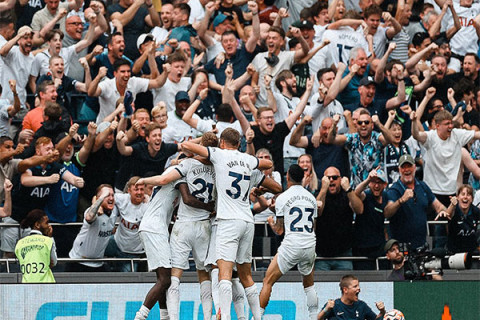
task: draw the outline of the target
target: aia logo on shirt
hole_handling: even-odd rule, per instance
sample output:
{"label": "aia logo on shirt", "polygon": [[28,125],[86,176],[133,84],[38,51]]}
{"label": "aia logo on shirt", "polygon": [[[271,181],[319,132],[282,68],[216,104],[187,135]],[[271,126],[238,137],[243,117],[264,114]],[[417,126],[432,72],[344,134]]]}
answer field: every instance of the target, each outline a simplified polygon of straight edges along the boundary
{"label": "aia logo on shirt", "polygon": [[466,27],[473,26],[473,22],[474,23],[472,18],[459,17],[460,23],[462,27]]}

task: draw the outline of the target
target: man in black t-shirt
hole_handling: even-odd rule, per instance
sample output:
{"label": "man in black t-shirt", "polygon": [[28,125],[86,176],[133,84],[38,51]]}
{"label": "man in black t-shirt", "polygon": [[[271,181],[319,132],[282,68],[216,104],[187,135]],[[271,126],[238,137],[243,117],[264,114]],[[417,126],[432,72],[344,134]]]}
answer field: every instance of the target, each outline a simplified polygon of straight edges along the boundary
{"label": "man in black t-shirt", "polygon": [[[23,220],[30,211],[34,209],[43,209],[46,204],[47,198],[50,193],[52,185],[58,182],[60,178],[64,180],[78,188],[82,188],[84,184],[83,179],[74,175],[57,162],[52,162],[33,167],[27,170],[19,177],[14,180],[14,187],[12,193],[12,216],[3,220],[7,223],[17,223]],[[13,257],[15,245],[19,238],[19,233],[17,228],[9,228],[4,230],[2,234],[1,249],[7,257]],[[35,148],[37,156],[46,156],[58,152],[54,147],[50,138],[45,137],[41,137],[36,141]],[[29,233],[29,230],[22,230],[22,235],[25,236]]]}
{"label": "man in black t-shirt", "polygon": [[[283,150],[285,137],[287,136],[298,118],[300,117],[304,110],[306,103],[299,103],[293,112],[283,121],[277,124],[275,122],[273,109],[269,107],[260,107],[257,112],[258,116],[258,126],[253,126],[251,127],[254,133],[254,137],[252,141],[247,141],[247,152],[250,154],[255,155],[255,151],[260,149],[265,148],[271,152],[275,169],[277,171],[283,176],[285,172],[283,161]],[[307,91],[312,89],[313,81],[307,81]],[[255,149],[251,148],[252,142]],[[267,90],[271,90],[269,87]]]}
{"label": "man in black t-shirt", "polygon": [[115,184],[115,188],[122,191],[126,182],[133,176],[138,176],[143,177],[150,172],[156,175],[160,175],[164,170],[167,159],[178,151],[180,151],[181,145],[170,143],[163,143],[161,129],[159,123],[151,123],[145,130],[146,141],[139,142],[129,146],[125,146],[125,133],[121,130],[117,135],[117,148],[121,155],[128,157],[125,162],[120,168]]}
{"label": "man in black t-shirt", "polygon": [[[340,172],[336,167],[330,167],[325,170],[319,195],[317,197],[317,202],[321,200],[321,204],[318,209],[318,215],[315,231],[317,238],[317,243],[316,248],[317,256],[324,257],[343,257],[352,256],[353,228],[353,212],[363,212],[363,201],[353,192],[348,177],[341,177]],[[352,270],[353,266],[351,261],[343,260],[323,260],[315,262],[315,270]]]}

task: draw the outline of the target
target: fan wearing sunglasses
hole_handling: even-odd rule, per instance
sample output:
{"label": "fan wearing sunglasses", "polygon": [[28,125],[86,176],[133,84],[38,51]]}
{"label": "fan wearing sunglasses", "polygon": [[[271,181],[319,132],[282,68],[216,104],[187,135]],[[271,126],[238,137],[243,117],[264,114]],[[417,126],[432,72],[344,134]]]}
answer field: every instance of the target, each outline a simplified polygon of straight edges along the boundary
{"label": "fan wearing sunglasses", "polygon": [[[393,137],[390,130],[386,129],[380,121],[377,115],[371,116],[369,111],[365,109],[360,111],[356,126],[357,132],[344,135],[337,135],[337,124],[340,119],[338,115],[333,116],[334,124],[329,131],[328,138],[328,143],[332,143],[344,146],[349,152],[349,158],[351,174],[352,187],[356,186],[368,177],[369,172],[375,168],[383,165],[383,153],[384,147],[393,141]],[[372,130],[375,124],[381,133]]]}

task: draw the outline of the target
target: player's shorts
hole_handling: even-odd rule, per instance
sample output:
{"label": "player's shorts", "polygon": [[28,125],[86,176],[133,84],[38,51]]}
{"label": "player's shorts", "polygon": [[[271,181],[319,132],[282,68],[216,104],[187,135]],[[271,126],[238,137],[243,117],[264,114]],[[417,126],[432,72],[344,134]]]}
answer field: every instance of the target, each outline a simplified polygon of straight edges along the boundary
{"label": "player's shorts", "polygon": [[218,219],[217,233],[216,238],[216,258],[231,262],[235,262],[239,264],[247,263],[251,263],[252,257],[252,248],[254,233],[254,224],[243,220],[230,220]]}
{"label": "player's shorts", "polygon": [[[1,234],[1,242],[0,249],[1,251],[14,253],[16,244],[20,238],[25,237],[29,235],[31,230],[29,227],[25,229],[17,227],[3,227]],[[3,218],[3,222],[8,224],[15,223],[19,223],[10,217]],[[19,232],[20,229],[20,234]]]}
{"label": "player's shorts", "polygon": [[207,257],[205,261],[205,265],[206,267],[210,267],[213,265],[217,266],[216,265],[216,244],[215,246],[216,240],[217,228],[217,224],[213,224],[212,226],[211,224],[211,233],[208,251]]}
{"label": "player's shorts", "polygon": [[162,234],[145,231],[140,231],[140,237],[142,241],[145,251],[147,257],[148,267],[149,271],[153,271],[160,267],[165,268],[171,268],[171,260],[169,240],[168,234]]}
{"label": "player's shorts", "polygon": [[296,265],[298,265],[298,271],[304,276],[309,275],[312,271],[314,267],[316,255],[315,246],[308,248],[301,248],[282,245],[278,248],[278,254],[277,259],[278,267],[282,274],[286,274],[290,270]]}
{"label": "player's shorts", "polygon": [[172,267],[179,268],[185,270],[189,270],[189,256],[191,251],[197,270],[205,270],[205,262],[207,257],[211,234],[210,218],[206,220],[198,221],[183,221],[185,222],[176,221],[173,227],[170,239],[171,254],[172,262]]}

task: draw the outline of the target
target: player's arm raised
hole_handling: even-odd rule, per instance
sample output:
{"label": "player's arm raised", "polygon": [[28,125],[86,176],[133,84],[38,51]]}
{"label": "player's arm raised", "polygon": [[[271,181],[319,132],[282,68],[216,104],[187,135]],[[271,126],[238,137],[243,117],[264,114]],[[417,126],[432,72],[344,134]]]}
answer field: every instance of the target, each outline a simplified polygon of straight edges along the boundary
{"label": "player's arm raised", "polygon": [[182,143],[182,148],[193,153],[197,154],[206,158],[209,156],[209,152],[207,148],[198,144],[188,141]]}
{"label": "player's arm raised", "polygon": [[145,184],[157,186],[162,186],[179,179],[182,177],[179,171],[177,170],[171,170],[167,172],[160,175],[144,178],[141,178],[137,181],[135,185],[140,185]]}

